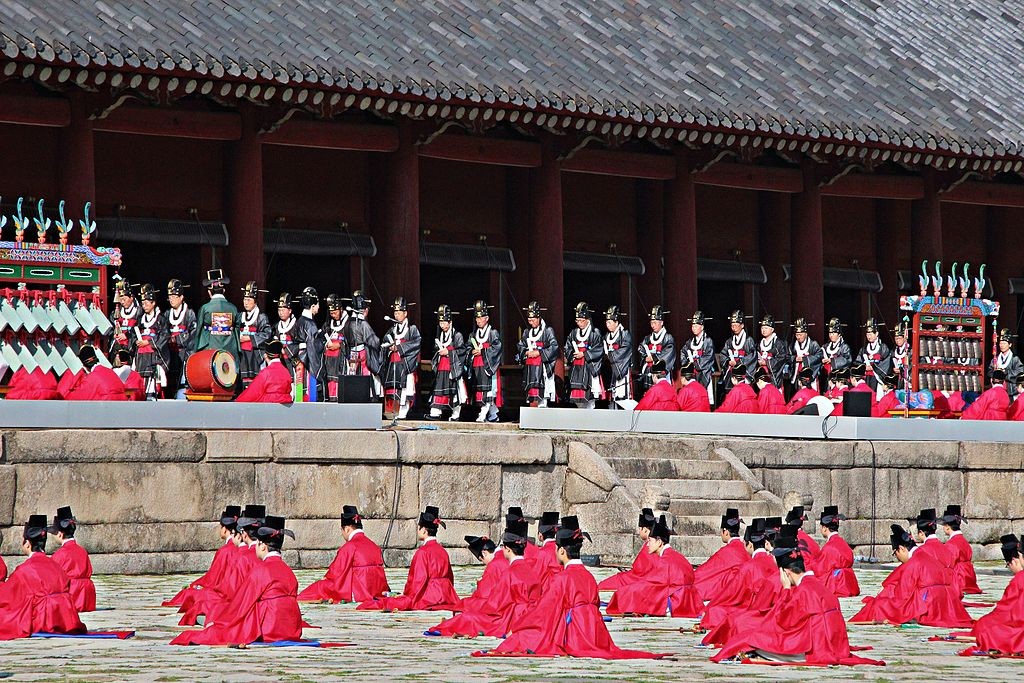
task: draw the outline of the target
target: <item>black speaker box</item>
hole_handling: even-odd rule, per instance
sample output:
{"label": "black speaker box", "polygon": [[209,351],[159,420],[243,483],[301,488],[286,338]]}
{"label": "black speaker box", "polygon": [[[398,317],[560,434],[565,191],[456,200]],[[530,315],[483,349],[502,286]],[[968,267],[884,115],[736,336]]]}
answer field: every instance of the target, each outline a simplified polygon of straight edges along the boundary
{"label": "black speaker box", "polygon": [[843,416],[852,417],[871,417],[871,393],[860,391],[848,391],[843,394]]}
{"label": "black speaker box", "polygon": [[369,403],[370,399],[372,378],[369,376],[343,376],[339,378],[339,403]]}

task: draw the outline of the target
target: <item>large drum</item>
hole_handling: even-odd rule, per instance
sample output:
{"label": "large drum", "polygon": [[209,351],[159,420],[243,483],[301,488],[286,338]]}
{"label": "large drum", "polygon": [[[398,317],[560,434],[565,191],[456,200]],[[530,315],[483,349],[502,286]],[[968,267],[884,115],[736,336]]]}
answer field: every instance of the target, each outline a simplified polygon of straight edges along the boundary
{"label": "large drum", "polygon": [[206,349],[190,355],[186,363],[185,375],[192,394],[231,394],[238,377],[237,365],[233,356],[226,351],[214,349]]}

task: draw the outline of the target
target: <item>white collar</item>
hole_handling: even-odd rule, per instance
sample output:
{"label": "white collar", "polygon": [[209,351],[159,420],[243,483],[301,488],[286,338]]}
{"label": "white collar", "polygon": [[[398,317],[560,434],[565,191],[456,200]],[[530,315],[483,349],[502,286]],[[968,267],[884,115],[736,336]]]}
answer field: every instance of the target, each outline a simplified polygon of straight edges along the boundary
{"label": "white collar", "polygon": [[569,566],[574,565],[578,565],[583,566],[582,560],[580,559],[571,559],[565,564],[566,568]]}
{"label": "white collar", "polygon": [[667,549],[671,547],[667,544],[664,544],[658,552],[659,557],[663,556],[666,550]]}
{"label": "white collar", "polygon": [[541,545],[541,547],[548,545],[550,543],[554,543],[555,541],[556,540],[550,538],[548,539],[544,539]]}
{"label": "white collar", "polygon": [[809,576],[813,576],[815,575],[813,570],[806,570],[803,576],[805,577]]}
{"label": "white collar", "polygon": [[912,557],[917,548],[916,544],[914,548],[912,548],[908,549],[908,557]]}
{"label": "white collar", "polygon": [[224,299],[226,298],[224,294],[218,293],[216,293],[211,296],[211,300],[214,299],[221,298],[219,299]]}
{"label": "white collar", "polygon": [[427,543],[434,542],[437,540],[435,536],[429,536],[423,541],[422,545],[425,546]]}
{"label": "white collar", "polygon": [[736,536],[730,538],[729,542],[740,541],[738,542],[743,542],[743,539],[740,537]]}
{"label": "white collar", "polygon": [[513,556],[508,562],[510,565],[517,561],[523,560],[524,556],[514,555]]}
{"label": "white collar", "polygon": [[768,554],[768,551],[764,548],[756,548],[753,553],[751,557],[756,556],[761,553],[766,554]]}
{"label": "white collar", "polygon": [[269,360],[268,365],[272,363],[276,363],[280,364],[281,361],[280,358],[273,358]]}
{"label": "white collar", "polygon": [[951,538],[958,535],[962,535],[962,531],[958,530],[954,530],[949,533],[949,538]]}
{"label": "white collar", "polygon": [[68,538],[63,541],[62,545],[65,545],[69,543],[74,543],[77,541],[73,538]]}
{"label": "white collar", "polygon": [[281,557],[281,553],[277,551],[269,551],[267,555],[263,558],[263,562],[272,557]]}
{"label": "white collar", "polygon": [[356,529],[351,533],[349,539],[347,540],[351,541],[356,535],[360,535],[361,534],[365,535],[363,530],[361,529]]}
{"label": "white collar", "polygon": [[309,319],[313,319],[313,315],[311,311],[308,309],[303,309],[301,316]]}

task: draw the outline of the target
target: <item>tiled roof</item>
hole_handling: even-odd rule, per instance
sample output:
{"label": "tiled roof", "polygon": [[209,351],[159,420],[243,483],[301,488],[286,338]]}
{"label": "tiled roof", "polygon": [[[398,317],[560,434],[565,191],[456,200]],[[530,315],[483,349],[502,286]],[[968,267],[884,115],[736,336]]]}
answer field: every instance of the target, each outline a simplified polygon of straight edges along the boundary
{"label": "tiled roof", "polygon": [[657,125],[759,132],[780,136],[884,145],[959,155],[1018,156],[1024,152],[1024,0],[173,0],[0,0],[0,53],[8,58],[109,69],[187,74],[227,81],[259,81],[449,103],[479,103]]}

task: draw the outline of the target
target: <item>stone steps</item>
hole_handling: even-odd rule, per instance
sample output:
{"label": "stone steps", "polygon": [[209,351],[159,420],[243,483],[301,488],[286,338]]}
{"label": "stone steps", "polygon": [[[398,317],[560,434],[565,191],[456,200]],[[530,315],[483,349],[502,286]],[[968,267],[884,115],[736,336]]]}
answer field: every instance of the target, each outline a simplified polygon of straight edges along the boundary
{"label": "stone steps", "polygon": [[672,536],[671,544],[675,549],[682,553],[692,562],[703,561],[723,546],[720,536],[716,535],[708,536],[704,535],[698,536],[681,536]]}
{"label": "stone steps", "polygon": [[605,459],[622,479],[695,479],[714,480],[731,479],[734,474],[732,467],[726,462],[719,460],[663,459],[634,457],[609,457]]}
{"label": "stone steps", "polygon": [[[756,499],[748,500],[712,501],[704,499],[694,499],[672,498],[668,511],[678,520],[690,517],[703,517],[710,516],[709,513],[717,513],[716,527],[720,523],[721,517],[729,506],[738,509],[742,518],[747,521],[756,517],[766,517],[779,514],[768,501]],[[716,534],[719,529],[717,528],[713,530]]]}
{"label": "stone steps", "polygon": [[753,491],[745,481],[730,479],[646,479],[624,479],[625,486],[634,491],[642,491],[646,488],[653,487],[667,492],[672,499],[700,499],[712,501],[745,501],[750,500]]}

